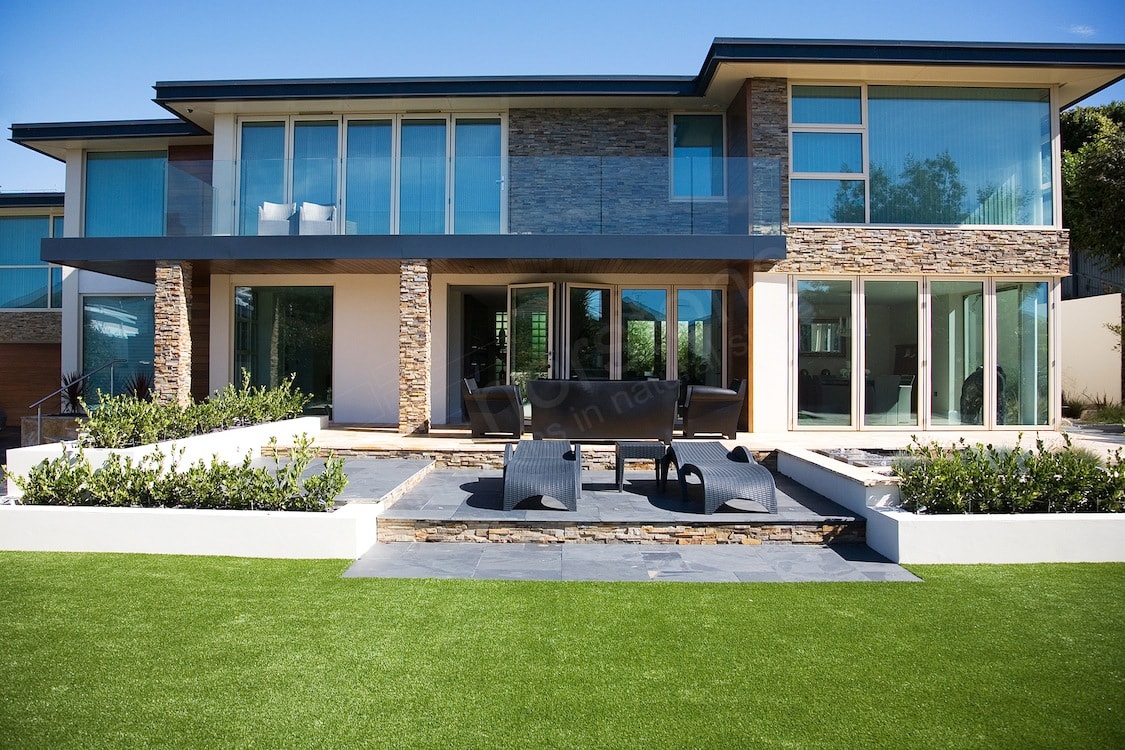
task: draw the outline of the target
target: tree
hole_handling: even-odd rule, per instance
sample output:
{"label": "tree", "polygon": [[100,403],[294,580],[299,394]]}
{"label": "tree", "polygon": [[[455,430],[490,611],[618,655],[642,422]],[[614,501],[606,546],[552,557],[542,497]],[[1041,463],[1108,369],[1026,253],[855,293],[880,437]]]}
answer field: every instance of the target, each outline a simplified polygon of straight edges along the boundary
{"label": "tree", "polygon": [[[871,206],[870,217],[872,223],[919,224],[961,224],[966,214],[964,204],[967,190],[960,178],[959,168],[947,150],[931,158],[920,160],[908,155],[897,179],[892,179],[884,166],[872,165],[869,190]],[[845,182],[838,188],[833,207],[833,221],[844,223],[863,223],[863,195],[861,183]]]}
{"label": "tree", "polygon": [[1071,230],[1071,243],[1076,250],[1097,259],[1108,269],[1125,267],[1125,103],[1114,103],[1103,108],[1077,108],[1064,113],[1062,117],[1063,158],[1062,163],[1064,224]]}

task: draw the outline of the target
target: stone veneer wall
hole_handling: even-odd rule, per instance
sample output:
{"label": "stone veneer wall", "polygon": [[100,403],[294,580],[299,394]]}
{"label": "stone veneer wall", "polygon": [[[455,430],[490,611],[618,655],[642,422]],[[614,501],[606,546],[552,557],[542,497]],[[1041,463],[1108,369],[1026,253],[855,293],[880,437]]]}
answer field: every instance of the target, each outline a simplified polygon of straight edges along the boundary
{"label": "stone veneer wall", "polygon": [[1041,229],[944,229],[842,227],[802,228],[789,226],[785,231],[787,245],[786,258],[770,267],[771,272],[800,273],[977,275],[1013,274],[1044,276],[1063,276],[1069,273],[1069,240],[1067,230]]}
{"label": "stone veneer wall", "polygon": [[725,202],[670,201],[669,140],[670,112],[662,109],[512,109],[508,120],[509,186],[509,225],[511,233],[553,234],[726,234],[729,230],[728,208]]}
{"label": "stone veneer wall", "polygon": [[430,375],[431,355],[431,269],[429,259],[403,259],[400,266],[399,313],[399,432],[403,434],[420,434],[429,432],[431,403]]}
{"label": "stone veneer wall", "polygon": [[[780,212],[782,225],[788,222],[788,197],[789,193],[788,170],[789,156],[788,125],[788,83],[786,79],[776,78],[753,78],[746,81],[744,85],[749,136],[749,157],[761,159],[765,158],[777,160],[780,168],[780,185],[759,182],[754,195],[756,216],[770,216]],[[751,228],[756,234],[763,230]]]}
{"label": "stone veneer wall", "polygon": [[0,313],[0,343],[61,343],[61,311],[41,311],[33,312],[5,311]]}
{"label": "stone veneer wall", "polygon": [[157,400],[185,405],[191,403],[191,342],[189,313],[191,306],[191,262],[156,261],[155,275],[154,326],[154,395]]}

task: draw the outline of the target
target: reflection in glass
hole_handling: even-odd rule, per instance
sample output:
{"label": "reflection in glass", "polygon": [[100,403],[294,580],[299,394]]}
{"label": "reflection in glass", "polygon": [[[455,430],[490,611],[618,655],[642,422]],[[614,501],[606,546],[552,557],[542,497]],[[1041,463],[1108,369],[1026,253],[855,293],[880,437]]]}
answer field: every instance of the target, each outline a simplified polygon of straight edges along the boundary
{"label": "reflection in glass", "polygon": [[168,155],[163,151],[137,151],[133,152],[88,152],[86,162],[85,221],[85,237],[163,236],[165,227],[165,173]]}
{"label": "reflection in glass", "polygon": [[389,234],[391,229],[392,133],[390,120],[353,121],[348,122],[347,131],[346,214],[344,230],[346,234]]}
{"label": "reflection in glass", "polygon": [[673,196],[678,197],[717,197],[724,195],[723,150],[723,119],[721,115],[674,115],[673,123]]}
{"label": "reflection in glass", "polygon": [[865,380],[864,399],[864,425],[917,425],[918,334],[918,284],[914,281],[866,281],[864,285],[865,334],[864,341]]}
{"label": "reflection in glass", "polygon": [[839,180],[792,179],[791,184],[791,221],[806,223],[865,223],[865,215],[864,180]]}
{"label": "reflection in glass", "polygon": [[677,328],[677,376],[681,383],[724,387],[722,367],[723,327],[723,311],[722,294],[721,290],[699,289],[681,289],[676,292]]}
{"label": "reflection in glass", "polygon": [[338,144],[338,126],[336,121],[298,121],[294,123],[293,144],[293,172],[292,201],[299,207],[304,201],[324,206],[334,206],[336,200]]}
{"label": "reflection in glass", "polygon": [[305,410],[311,413],[326,413],[331,406],[333,294],[333,287],[235,287],[235,378],[244,369],[250,373],[252,385],[273,387],[292,374],[296,386],[304,393],[313,394],[313,399]]}
{"label": "reflection in glass", "polygon": [[571,286],[569,290],[569,379],[610,379],[611,349],[610,309],[611,291],[606,288],[590,288]]}
{"label": "reflection in glass", "polygon": [[116,395],[124,392],[126,382],[136,375],[143,375],[151,381],[153,373],[154,345],[154,296],[101,296],[87,295],[82,298],[82,372],[88,373],[116,359],[125,360],[112,368],[112,385],[110,367],[94,375],[87,382],[87,403],[98,403],[97,392]]}
{"label": "reflection in glass", "polygon": [[792,122],[804,124],[861,124],[861,86],[824,86],[794,85],[792,89]]}
{"label": "reflection in glass", "polygon": [[665,378],[667,357],[667,292],[663,289],[622,289],[621,293],[622,357],[622,379]]}
{"label": "reflection in glass", "polygon": [[861,173],[863,169],[862,136],[857,133],[793,133],[793,172],[846,173]]}
{"label": "reflection in glass", "polygon": [[996,292],[997,343],[997,381],[1003,388],[996,406],[996,424],[1045,425],[1049,419],[1048,298],[1049,286],[1047,282],[998,282]]}
{"label": "reflection in glass", "polygon": [[1050,96],[1047,89],[892,86],[869,86],[871,223],[1044,225],[1052,223],[1051,124]]}
{"label": "reflection in glass", "polygon": [[501,135],[499,119],[458,119],[455,126],[454,207],[454,232],[461,234],[498,234],[500,230],[501,184],[501,161],[500,157]]}
{"label": "reflection in glass", "polygon": [[400,234],[441,234],[445,232],[446,175],[446,120],[409,120],[402,122],[399,197]]}
{"label": "reflection in glass", "polygon": [[277,203],[285,203],[285,126],[283,122],[247,122],[242,124],[239,200],[239,235],[258,235],[258,208],[266,201]]}
{"label": "reflection in glass", "polygon": [[982,423],[984,398],[983,388],[984,340],[983,283],[978,281],[935,281],[930,284],[930,392],[932,396],[930,411],[931,422],[934,426]]}
{"label": "reflection in glass", "polygon": [[[844,280],[800,280],[798,284],[798,343],[797,424],[803,426],[844,426],[852,424],[852,363],[850,345],[852,326],[852,305],[851,282]],[[837,339],[820,343],[815,341],[813,331],[827,331],[823,324],[832,324]]]}
{"label": "reflection in glass", "polygon": [[550,328],[551,293],[549,285],[534,285],[523,287],[509,287],[510,320],[508,349],[510,362],[509,371],[510,381],[520,386],[522,395],[526,400],[526,384],[529,380],[552,377]]}

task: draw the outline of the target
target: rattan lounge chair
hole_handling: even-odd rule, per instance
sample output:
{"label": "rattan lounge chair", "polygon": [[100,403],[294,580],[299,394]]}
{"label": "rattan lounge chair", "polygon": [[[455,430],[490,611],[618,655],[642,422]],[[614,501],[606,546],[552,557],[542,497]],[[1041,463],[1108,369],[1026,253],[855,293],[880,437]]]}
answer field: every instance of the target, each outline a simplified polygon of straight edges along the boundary
{"label": "rattan lounge chair", "polygon": [[549,496],[559,501],[570,511],[577,511],[577,500],[581,495],[581,461],[580,446],[561,440],[523,440],[516,445],[506,444],[503,477],[504,486],[503,509],[509,511],[526,498],[536,496]]}
{"label": "rattan lounge chair", "polygon": [[747,385],[746,380],[734,380],[729,389],[707,386],[691,385],[687,387],[683,408],[683,419],[682,428],[685,437],[691,438],[699,434],[719,434],[730,439],[735,439],[737,435],[737,425],[743,409]]}
{"label": "rattan lounge chair", "polygon": [[517,385],[505,385],[478,387],[474,379],[468,378],[462,382],[462,394],[473,437],[482,437],[488,434],[496,434],[518,438],[522,434],[524,420],[519,388]]}
{"label": "rattan lounge chair", "polygon": [[769,513],[777,513],[776,487],[771,472],[756,462],[745,446],[738,446],[730,452],[722,443],[715,441],[673,441],[662,471],[666,477],[669,463],[675,462],[683,500],[689,501],[688,485],[685,477],[693,474],[699,478],[704,494],[704,514],[712,514],[727,501],[739,498],[753,500],[764,506]]}

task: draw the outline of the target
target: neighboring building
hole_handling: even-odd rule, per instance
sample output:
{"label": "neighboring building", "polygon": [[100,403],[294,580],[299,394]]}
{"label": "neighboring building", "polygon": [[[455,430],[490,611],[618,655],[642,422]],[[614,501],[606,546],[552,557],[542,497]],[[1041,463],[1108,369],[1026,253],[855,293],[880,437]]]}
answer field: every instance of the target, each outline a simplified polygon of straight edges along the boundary
{"label": "neighboring building", "polygon": [[1068,274],[1068,240],[1061,221],[1058,112],[1125,76],[1125,46],[718,39],[696,77],[525,77],[159,82],[155,99],[175,120],[12,125],[13,140],[67,163],[66,236],[42,241],[42,258],[82,270],[63,279],[62,367],[89,369],[115,354],[142,368],[154,360],[156,388],[164,398],[200,397],[249,370],[255,383],[271,383],[288,373],[340,422],[397,423],[404,433],[461,420],[459,382],[468,375],[485,384],[531,378],[674,378],[708,385],[749,378],[747,426],[754,431],[1056,426],[1061,411],[1057,307],[1060,279]]}
{"label": "neighboring building", "polygon": [[[41,239],[63,236],[63,193],[0,193],[0,414],[0,426],[18,426],[20,417],[35,413],[27,406],[59,388],[60,382],[60,342],[62,307],[62,268],[41,261]],[[57,400],[47,407],[56,411],[59,405]]]}

